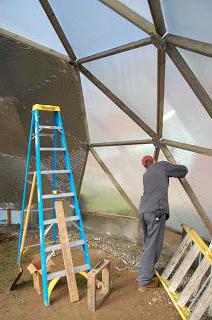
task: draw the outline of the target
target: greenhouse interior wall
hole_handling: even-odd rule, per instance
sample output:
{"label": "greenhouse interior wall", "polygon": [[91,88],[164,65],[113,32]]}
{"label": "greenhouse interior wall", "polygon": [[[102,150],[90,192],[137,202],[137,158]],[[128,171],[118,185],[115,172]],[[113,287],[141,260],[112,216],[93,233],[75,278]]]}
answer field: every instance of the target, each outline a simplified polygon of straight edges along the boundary
{"label": "greenhouse interior wall", "polygon": [[[138,211],[143,191],[142,178],[145,171],[140,162],[145,154],[158,155],[159,160],[167,160],[167,154],[173,156],[177,163],[186,165],[189,171],[186,182],[182,183],[175,179],[170,179],[169,196],[171,214],[166,226],[181,232],[181,224],[187,224],[197,230],[204,238],[209,239],[210,234],[199,212],[200,211],[211,221],[212,160],[211,115],[212,80],[211,75],[212,68],[211,57],[177,47],[177,52],[195,76],[195,81],[203,85],[210,107],[204,109],[203,102],[188,82],[173,59],[173,49],[166,38],[158,33],[156,39],[152,34],[156,35],[150,10],[146,2],[122,0],[120,4],[135,11],[149,21],[150,30],[149,34],[102,2],[109,1],[62,1],[49,0],[54,14],[48,15],[48,10],[37,1],[15,0],[9,6],[5,0],[0,3],[0,12],[4,12],[0,25],[0,113],[1,136],[0,153],[1,165],[0,176],[1,184],[0,205],[3,210],[10,206],[13,210],[20,210],[21,205],[26,153],[32,105],[36,103],[60,105],[76,184],[80,199],[80,203],[87,228],[100,232],[127,237],[134,240],[139,238],[140,230]],[[202,19],[204,27],[199,28],[195,22],[197,18],[212,10],[212,2],[206,1],[207,9],[195,0],[195,10],[190,11],[186,1],[180,0],[176,2],[161,1],[168,34],[173,34],[208,43],[212,41],[210,22],[212,18]],[[163,79],[164,89],[162,123],[158,119],[158,79]],[[130,49],[96,58],[90,58],[95,55],[130,43],[137,43]],[[41,161],[44,169],[50,168],[52,158],[48,156]],[[58,184],[60,190],[67,190],[67,180],[59,179]],[[55,16],[62,29],[62,37],[52,21]],[[46,115],[44,121],[48,124],[52,120]],[[57,167],[62,168],[62,161],[59,157]],[[44,189],[48,190],[48,181],[44,181]],[[31,224],[37,223],[36,217],[32,217]],[[163,66],[164,76],[159,72]],[[162,56],[162,65],[157,63]],[[33,9],[33,23],[30,18]],[[24,20],[20,15],[25,12]],[[74,13],[70,20],[70,11]]]}

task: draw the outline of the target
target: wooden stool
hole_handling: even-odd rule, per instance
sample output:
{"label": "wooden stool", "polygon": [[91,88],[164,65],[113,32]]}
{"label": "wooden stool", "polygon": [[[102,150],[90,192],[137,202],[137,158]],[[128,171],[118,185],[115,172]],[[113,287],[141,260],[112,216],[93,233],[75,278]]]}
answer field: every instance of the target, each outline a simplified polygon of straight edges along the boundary
{"label": "wooden stool", "polygon": [[[102,264],[96,269],[92,269],[88,274],[88,279],[87,286],[88,284],[87,299],[88,309],[92,311],[96,311],[96,310],[109,294],[110,290],[110,260],[104,260]],[[97,284],[97,275],[99,274],[102,273],[102,281],[101,289],[97,289],[96,282]]]}

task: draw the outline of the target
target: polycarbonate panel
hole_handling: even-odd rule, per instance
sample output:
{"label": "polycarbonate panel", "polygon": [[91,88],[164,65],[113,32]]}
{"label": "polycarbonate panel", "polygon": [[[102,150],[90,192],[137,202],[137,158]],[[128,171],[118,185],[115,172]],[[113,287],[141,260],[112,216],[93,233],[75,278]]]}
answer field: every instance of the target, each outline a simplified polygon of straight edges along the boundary
{"label": "polycarbonate panel", "polygon": [[0,0],[0,27],[19,35],[27,38],[40,44],[60,52],[66,54],[66,52],[62,45],[46,15],[41,6],[38,0],[14,0],[10,1],[6,0]]}
{"label": "polycarbonate panel", "polygon": [[88,123],[90,138],[91,142],[102,142],[115,141],[148,139],[150,137],[134,122],[123,112],[106,96],[95,86],[88,80],[83,76],[81,76],[81,80],[82,84],[84,99],[86,110]]}
{"label": "polycarbonate panel", "polygon": [[[178,180],[179,179],[173,178],[169,178],[169,197],[170,217],[167,221],[166,224],[174,229],[182,231],[181,224],[185,224],[193,228],[202,236],[209,239],[210,237],[208,232],[204,225],[203,221],[198,214],[191,201]],[[159,159],[161,161],[166,159],[161,151]],[[189,180],[192,174],[189,170],[189,174],[185,177]],[[178,164],[185,164],[179,159]],[[196,176],[197,177],[194,172],[194,180]]]}
{"label": "polycarbonate panel", "polygon": [[125,215],[127,216],[132,215],[132,211],[127,204],[123,198],[117,190],[113,185],[108,177],[95,159],[91,153],[89,153],[88,157],[80,195],[80,203],[83,210],[87,212],[94,212],[98,213],[107,214]]}
{"label": "polycarbonate panel", "polygon": [[173,33],[182,36],[189,37],[194,39],[211,43],[212,41],[212,35],[211,31],[212,27],[212,21],[211,17],[212,7],[212,0],[176,0],[178,1],[170,0],[161,0],[163,12],[165,17],[165,20],[167,27],[169,33]]}
{"label": "polycarbonate panel", "polygon": [[143,194],[143,176],[145,169],[141,164],[141,158],[148,154],[153,155],[154,151],[153,145],[134,145],[132,146],[128,146],[96,148],[95,150],[106,165],[127,194],[133,203],[138,207],[139,207],[141,195]]}
{"label": "polycarbonate panel", "polygon": [[157,100],[157,49],[150,45],[144,47],[119,54],[85,64],[86,67],[116,95],[129,107],[148,124],[151,128],[156,130]]}
{"label": "polycarbonate panel", "polygon": [[211,195],[212,185],[212,157],[211,157],[196,153],[179,149],[169,147],[176,161],[182,164],[186,165],[189,171],[187,178],[194,192],[198,198],[202,206],[203,206],[209,217],[212,221],[212,199]]}
{"label": "polycarbonate panel", "polygon": [[212,99],[212,59],[203,55],[194,53],[183,49],[178,49],[192,70],[195,74],[198,79],[203,86],[204,88],[210,96]]}
{"label": "polycarbonate panel", "polygon": [[59,0],[50,0],[50,3],[70,43],[78,57],[82,57],[86,56],[122,45],[146,37],[145,33],[112,10],[97,0]]}
{"label": "polycarbonate panel", "polygon": [[167,56],[166,69],[165,94],[164,111],[164,118],[163,137],[166,138],[182,142],[212,148],[212,126],[211,119],[200,102],[171,60]]}
{"label": "polycarbonate panel", "polygon": [[140,15],[144,18],[150,21],[151,22],[153,22],[151,14],[147,0],[120,0],[120,2],[121,2]]}

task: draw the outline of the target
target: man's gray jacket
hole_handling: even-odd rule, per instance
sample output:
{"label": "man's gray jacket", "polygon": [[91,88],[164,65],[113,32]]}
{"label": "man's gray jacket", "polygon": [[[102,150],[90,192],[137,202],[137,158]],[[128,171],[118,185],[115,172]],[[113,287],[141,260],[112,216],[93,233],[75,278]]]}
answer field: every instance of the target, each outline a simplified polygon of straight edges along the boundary
{"label": "man's gray jacket", "polygon": [[143,197],[141,197],[140,209],[139,210],[141,214],[158,210],[166,212],[168,218],[169,212],[168,195],[169,177],[182,178],[186,175],[188,171],[186,167],[182,165],[174,165],[166,161],[162,161],[157,163],[149,165],[146,172],[143,176],[143,182],[144,190]]}

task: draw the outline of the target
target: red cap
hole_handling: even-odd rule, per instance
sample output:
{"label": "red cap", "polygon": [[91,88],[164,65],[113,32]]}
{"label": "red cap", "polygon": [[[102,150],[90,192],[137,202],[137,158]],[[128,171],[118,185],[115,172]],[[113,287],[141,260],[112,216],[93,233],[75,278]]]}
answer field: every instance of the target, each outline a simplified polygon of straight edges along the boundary
{"label": "red cap", "polygon": [[146,168],[151,164],[155,161],[154,160],[152,156],[151,155],[147,155],[142,158],[142,163],[145,168]]}

